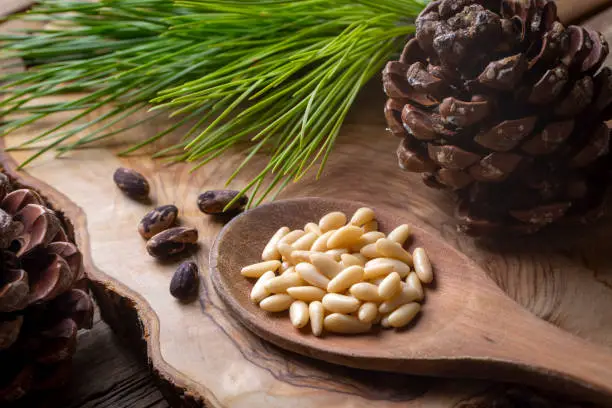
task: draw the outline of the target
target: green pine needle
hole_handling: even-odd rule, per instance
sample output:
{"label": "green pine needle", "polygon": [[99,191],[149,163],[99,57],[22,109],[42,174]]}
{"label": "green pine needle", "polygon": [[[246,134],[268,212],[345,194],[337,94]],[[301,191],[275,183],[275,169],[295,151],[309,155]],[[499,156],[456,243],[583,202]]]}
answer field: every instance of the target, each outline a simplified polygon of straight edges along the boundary
{"label": "green pine needle", "polygon": [[[401,47],[407,36],[414,32],[413,20],[426,4],[425,0],[222,0],[102,0],[93,4],[84,0],[42,0],[31,10],[16,19],[52,21],[55,27],[0,35],[0,59],[20,57],[30,69],[0,77],[0,114],[20,114],[0,127],[0,134],[4,135],[59,112],[74,112],[72,117],[16,148],[26,148],[35,143],[44,143],[22,166],[51,149],[57,149],[59,155],[129,130],[143,121],[109,132],[109,128],[146,106],[160,115],[178,118],[172,126],[120,153],[129,154],[165,137],[183,125],[198,120],[187,132],[181,142],[156,153],[156,157],[170,155],[171,160],[192,162],[195,170],[233,147],[245,145],[248,153],[227,183],[234,179],[257,154],[268,154],[269,162],[241,193],[251,195],[250,204],[258,204],[267,197],[277,195],[289,182],[299,180],[318,162],[320,176],[347,114],[361,89]],[[69,102],[53,102],[43,105],[29,103],[41,98],[85,91],[90,92]],[[91,120],[83,119],[101,108],[107,108]]]}

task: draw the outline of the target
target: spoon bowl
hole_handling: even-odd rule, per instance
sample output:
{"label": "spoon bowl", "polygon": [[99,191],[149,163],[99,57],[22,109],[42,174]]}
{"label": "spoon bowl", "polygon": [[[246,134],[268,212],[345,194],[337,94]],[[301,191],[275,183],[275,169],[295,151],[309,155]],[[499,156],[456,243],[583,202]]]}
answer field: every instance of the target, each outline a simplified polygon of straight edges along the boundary
{"label": "spoon bowl", "polygon": [[484,270],[455,248],[447,244],[443,238],[422,228],[403,214],[378,211],[374,208],[380,231],[387,233],[400,224],[407,223],[413,227],[413,234],[406,247],[410,250],[418,246],[426,248],[434,269],[434,282],[426,287],[426,295],[420,315],[412,324],[401,330],[374,330],[357,336],[326,334],[319,338],[311,334],[309,329],[297,330],[292,326],[286,313],[267,313],[250,301],[249,294],[254,282],[241,276],[240,268],[260,261],[263,249],[272,235],[282,226],[298,229],[332,211],[342,211],[350,218],[353,212],[364,205],[356,202],[318,198],[301,198],[274,202],[248,211],[234,218],[219,234],[210,254],[211,277],[218,293],[233,315],[258,336],[282,348],[314,358],[355,368],[425,375],[488,378],[553,387],[562,386],[573,392],[581,392],[596,400],[605,395],[607,402],[612,395],[612,354],[610,350],[590,343],[537,318],[510,299],[488,276]]}

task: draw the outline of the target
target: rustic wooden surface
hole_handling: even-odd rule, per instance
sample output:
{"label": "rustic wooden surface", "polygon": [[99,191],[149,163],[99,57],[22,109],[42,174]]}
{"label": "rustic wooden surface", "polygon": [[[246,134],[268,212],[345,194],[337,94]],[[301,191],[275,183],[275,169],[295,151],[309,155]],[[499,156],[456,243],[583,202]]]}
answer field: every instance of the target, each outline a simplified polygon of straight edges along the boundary
{"label": "rustic wooden surface", "polygon": [[[78,152],[62,160],[45,159],[29,168],[29,173],[55,186],[86,211],[89,237],[82,230],[80,239],[91,245],[93,261],[101,274],[111,275],[144,296],[152,308],[167,313],[156,322],[144,305],[138,308],[144,321],[152,324],[144,330],[156,376],[170,378],[175,386],[162,383],[168,394],[185,387],[206,397],[213,406],[246,406],[253,401],[287,403],[294,398],[320,405],[332,405],[348,397],[346,404],[377,406],[385,404],[407,406],[469,406],[464,400],[499,399],[509,388],[481,382],[438,380],[389,375],[376,375],[315,363],[277,350],[253,337],[228,318],[206,279],[201,303],[180,307],[167,294],[168,275],[175,265],[157,265],[147,258],[142,258],[142,243],[134,232],[135,221],[146,209],[126,200],[113,189],[109,176],[116,165],[123,163],[138,168],[151,177],[156,202],[185,202],[184,220],[198,226],[203,233],[202,246],[198,259],[205,276],[206,254],[220,223],[197,214],[194,203],[197,192],[218,185],[239,158],[217,162],[195,175],[189,175],[183,167],[165,168],[162,164],[139,158],[120,161],[112,154],[111,147]],[[528,250],[533,241],[525,243],[522,247],[490,248],[486,251],[469,240],[454,235],[448,216],[451,204],[443,195],[425,190],[415,184],[412,191],[405,191],[412,178],[397,172],[393,151],[396,142],[380,131],[384,124],[376,107],[383,102],[378,87],[372,87],[349,120],[325,177],[336,180],[334,187],[309,180],[290,188],[285,195],[344,195],[355,199],[355,190],[364,189],[374,197],[378,194],[383,205],[408,207],[413,214],[440,229],[443,235],[493,273],[493,277],[513,298],[537,315],[569,331],[601,344],[612,345],[612,277],[606,252],[611,229],[609,218],[597,228],[556,239],[553,232],[544,236],[549,241],[538,255]],[[83,342],[76,360],[78,372],[73,385],[74,399],[62,406],[164,406],[141,370],[121,349],[110,347],[95,330],[80,337],[91,336],[93,343]],[[104,303],[110,320],[121,324],[116,314],[131,308],[117,299]],[[610,38],[611,9],[590,21]],[[377,179],[358,179],[356,168],[372,170],[371,163],[376,159]],[[188,376],[203,375],[208,381],[206,387],[189,384]],[[154,351],[150,343],[157,341],[166,345]],[[133,334],[118,325],[119,332],[134,339]],[[318,388],[324,378],[329,378],[328,389]],[[225,392],[217,399],[213,388]],[[15,143],[22,135],[16,135],[8,143]],[[183,329],[182,334],[175,331],[175,323]],[[119,285],[111,285],[113,290],[124,291]],[[128,216],[114,220],[116,213]],[[323,399],[331,395],[337,396],[337,400]],[[24,158],[27,152],[15,156]]]}

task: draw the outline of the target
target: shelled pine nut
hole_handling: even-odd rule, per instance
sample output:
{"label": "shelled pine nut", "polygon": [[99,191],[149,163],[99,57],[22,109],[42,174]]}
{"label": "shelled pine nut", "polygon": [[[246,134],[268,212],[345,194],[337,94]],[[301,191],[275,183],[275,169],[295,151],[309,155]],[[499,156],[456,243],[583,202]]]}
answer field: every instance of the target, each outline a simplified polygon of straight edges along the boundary
{"label": "shelled pine nut", "polygon": [[285,226],[279,229],[272,237],[265,247],[262,253],[262,261],[279,260],[280,258],[280,253],[278,252],[277,245],[281,238],[282,238],[290,232],[290,229]]}
{"label": "shelled pine nut", "polygon": [[423,248],[416,248],[412,253],[403,248],[411,233],[411,227],[406,224],[399,225],[387,235],[379,231],[374,211],[365,207],[357,210],[347,223],[347,215],[341,212],[333,212],[325,215],[317,222],[307,222],[302,229],[291,230],[287,227],[280,227],[266,244],[261,256],[264,261],[243,267],[239,273],[248,278],[257,278],[250,292],[250,300],[265,311],[274,313],[288,311],[290,323],[298,330],[309,325],[313,335],[321,336],[324,329],[330,333],[353,334],[368,332],[374,324],[387,328],[399,328],[407,326],[422,309],[418,302],[423,300],[425,295],[423,284],[433,281],[432,264]]}

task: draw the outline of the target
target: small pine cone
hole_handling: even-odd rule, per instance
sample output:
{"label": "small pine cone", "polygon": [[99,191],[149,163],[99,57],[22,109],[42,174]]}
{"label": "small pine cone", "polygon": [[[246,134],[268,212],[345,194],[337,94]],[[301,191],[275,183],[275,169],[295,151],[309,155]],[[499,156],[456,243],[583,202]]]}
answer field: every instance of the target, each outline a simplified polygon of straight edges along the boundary
{"label": "small pine cone", "polygon": [[78,287],[86,287],[81,254],[75,244],[65,219],[53,210],[39,194],[27,187],[18,185],[4,174],[0,172],[0,368],[0,403],[15,400],[33,392],[51,389],[62,385],[69,377],[70,362],[76,347],[76,336],[79,328],[91,328],[93,315],[93,302],[89,294]]}
{"label": "small pine cone", "polygon": [[424,182],[431,187],[453,190],[458,198],[457,215],[461,230],[474,236],[502,232],[533,233],[554,222],[567,218],[591,220],[599,216],[609,183],[611,165],[610,146],[610,130],[605,122],[612,117],[612,69],[601,67],[609,52],[608,45],[600,33],[577,26],[565,27],[558,21],[555,2],[546,0],[438,0],[430,3],[418,17],[416,35],[406,45],[398,61],[389,61],[383,72],[384,89],[389,98],[384,109],[390,132],[402,139],[397,154],[400,167],[406,171],[422,173]]}

